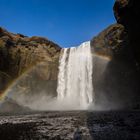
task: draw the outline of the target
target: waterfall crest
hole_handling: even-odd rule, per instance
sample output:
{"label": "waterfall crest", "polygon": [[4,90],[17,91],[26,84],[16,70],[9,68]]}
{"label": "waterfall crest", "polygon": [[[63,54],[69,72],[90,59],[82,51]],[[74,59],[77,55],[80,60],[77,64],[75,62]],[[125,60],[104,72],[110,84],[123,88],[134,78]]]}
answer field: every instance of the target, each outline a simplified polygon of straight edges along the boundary
{"label": "waterfall crest", "polygon": [[58,77],[57,96],[57,100],[61,102],[64,102],[75,107],[75,109],[87,109],[89,105],[89,104],[93,102],[93,92],[92,73],[93,70],[92,57],[90,45],[90,42],[84,42],[78,47],[66,48],[62,49],[62,54],[59,61],[59,72]]}

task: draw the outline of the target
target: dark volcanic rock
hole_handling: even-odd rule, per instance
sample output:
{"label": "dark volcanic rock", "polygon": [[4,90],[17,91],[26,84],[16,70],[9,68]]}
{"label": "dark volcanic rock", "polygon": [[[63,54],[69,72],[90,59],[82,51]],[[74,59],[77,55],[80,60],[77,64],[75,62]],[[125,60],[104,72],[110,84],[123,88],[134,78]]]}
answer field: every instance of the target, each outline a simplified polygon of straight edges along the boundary
{"label": "dark volcanic rock", "polygon": [[[113,105],[118,104],[120,107],[140,108],[139,101],[140,103],[140,95],[139,97],[140,90],[139,86],[140,80],[140,72],[139,68],[140,60],[139,37],[140,31],[140,26],[139,20],[140,12],[140,5],[138,0],[116,0],[114,7],[115,15],[118,23],[110,26],[98,35],[91,40],[91,43],[93,51],[99,58],[100,55],[103,59],[99,61],[96,61],[94,69],[94,88],[96,96],[96,99],[99,104],[107,104],[107,106],[111,108]],[[104,58],[108,58],[108,62],[101,64],[101,61],[105,61]]]}
{"label": "dark volcanic rock", "polygon": [[[128,46],[129,42],[128,41],[128,37],[127,33],[122,25],[118,24],[114,24],[102,32],[90,42],[93,47],[93,51],[97,56],[94,60],[94,68],[93,81],[94,85],[95,97],[96,101],[99,105],[104,106],[104,109],[122,108],[126,107],[126,106],[131,108],[132,107],[132,103],[136,103],[136,105],[139,101],[139,80],[140,82],[139,76],[138,78],[139,73],[135,64],[135,60],[130,48]],[[101,59],[97,58],[101,56]]]}
{"label": "dark volcanic rock", "polygon": [[114,10],[115,16],[117,20],[117,22],[125,26],[125,28],[128,33],[128,37],[130,42],[129,46],[131,49],[131,50],[135,57],[137,63],[140,65],[140,49],[139,44],[140,28],[140,1],[138,0],[116,0],[114,7]]}
{"label": "dark volcanic rock", "polygon": [[32,140],[30,139],[37,140],[78,140],[109,140],[139,140],[140,136],[139,132],[140,126],[140,112],[85,112],[80,112],[76,111],[70,112],[62,112],[58,111],[60,112],[49,112],[43,113],[45,112],[39,112],[35,114],[6,116],[0,116],[0,139],[3,140]]}

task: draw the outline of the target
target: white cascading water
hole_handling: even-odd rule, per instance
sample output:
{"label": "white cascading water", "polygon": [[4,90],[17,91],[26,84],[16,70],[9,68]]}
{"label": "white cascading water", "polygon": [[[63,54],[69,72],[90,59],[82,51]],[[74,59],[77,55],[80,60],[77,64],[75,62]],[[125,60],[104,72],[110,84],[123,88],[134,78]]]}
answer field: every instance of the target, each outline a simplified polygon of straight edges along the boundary
{"label": "white cascading water", "polygon": [[57,91],[58,95],[57,96],[57,100],[60,102],[65,102],[65,106],[66,104],[73,107],[70,109],[87,109],[91,102],[92,104],[93,102],[93,92],[92,73],[93,69],[92,71],[93,66],[92,61],[92,56],[91,51],[90,42],[83,42],[79,47],[65,48],[61,51],[63,51],[62,57],[61,55],[59,62],[59,67],[58,82]]}

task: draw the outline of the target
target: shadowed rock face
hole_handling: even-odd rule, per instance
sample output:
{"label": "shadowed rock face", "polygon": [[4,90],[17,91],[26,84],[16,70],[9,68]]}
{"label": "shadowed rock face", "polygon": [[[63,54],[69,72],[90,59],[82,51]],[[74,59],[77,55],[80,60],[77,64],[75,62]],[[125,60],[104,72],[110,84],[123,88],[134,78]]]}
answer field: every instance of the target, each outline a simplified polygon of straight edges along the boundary
{"label": "shadowed rock face", "polygon": [[[109,59],[108,63],[103,64],[99,67],[98,65],[102,60],[96,62],[98,67],[95,67],[93,80],[94,79],[94,88],[96,96],[97,102],[97,103],[101,104],[106,101],[105,105],[110,106],[117,105],[121,107],[122,108],[129,108],[127,107],[134,108],[139,108],[139,103],[140,99],[139,95],[140,91],[139,85],[140,81],[139,60],[140,56],[139,50],[139,41],[138,37],[140,32],[139,30],[140,28],[139,24],[140,25],[138,20],[140,15],[139,12],[140,8],[138,8],[140,5],[139,6],[139,1],[135,0],[116,0],[116,2],[114,6],[115,16],[117,20],[118,23],[110,26],[98,35],[91,40],[92,49],[97,56],[104,56],[108,58],[110,58]],[[102,71],[103,67],[105,67],[104,71]],[[100,71],[100,75],[98,74]]]}
{"label": "shadowed rock face", "polygon": [[117,22],[123,25],[124,25],[125,29],[128,33],[128,37],[130,42],[129,41],[129,46],[131,49],[133,54],[134,54],[137,65],[140,65],[140,49],[139,44],[140,28],[140,1],[138,0],[116,0],[114,7],[114,11]]}
{"label": "shadowed rock face", "polygon": [[[61,48],[56,44],[52,42],[45,38],[39,37],[33,36],[35,37],[29,37],[19,34],[14,34],[9,32],[2,28],[0,28],[0,92],[2,93],[13,80],[20,76],[28,71],[31,71],[26,75],[29,75],[25,77],[33,77],[34,75],[34,79],[30,78],[23,79],[27,80],[22,82],[22,87],[30,87],[28,86],[34,87],[34,90],[38,90],[35,88],[40,86],[40,90],[49,85],[50,88],[54,89],[56,86],[57,81],[58,65],[59,56]],[[40,82],[45,84],[39,84],[39,82]],[[30,81],[33,80],[32,82]]]}

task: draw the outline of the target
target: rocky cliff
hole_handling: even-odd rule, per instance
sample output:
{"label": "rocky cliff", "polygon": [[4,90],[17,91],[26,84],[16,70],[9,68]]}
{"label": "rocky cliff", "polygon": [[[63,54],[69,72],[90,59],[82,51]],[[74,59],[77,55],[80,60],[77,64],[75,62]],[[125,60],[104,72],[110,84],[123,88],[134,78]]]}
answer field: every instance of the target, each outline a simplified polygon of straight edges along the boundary
{"label": "rocky cliff", "polygon": [[[128,34],[129,43],[129,47],[130,47],[132,52],[130,52],[134,55],[136,63],[137,63],[137,65],[140,65],[140,49],[139,44],[140,28],[140,1],[138,0],[116,0],[114,7],[114,12],[117,22],[123,25],[125,28]],[[139,67],[140,67],[140,66],[137,66]]]}
{"label": "rocky cliff", "polygon": [[[37,92],[48,87],[52,89],[54,93],[55,92],[57,80],[58,66],[59,55],[61,48],[56,44],[52,42],[45,38],[41,37],[34,36],[32,37],[28,37],[21,34],[14,34],[9,32],[2,28],[0,28],[0,93],[2,94],[7,87],[11,84],[13,80],[17,79],[19,77],[23,77],[22,79],[20,83],[19,87],[23,89],[24,88],[29,90],[33,92]],[[22,76],[25,75],[27,76]]]}
{"label": "rocky cliff", "polygon": [[[140,91],[139,85],[140,81],[140,74],[139,67],[140,61],[139,36],[140,28],[139,24],[140,10],[140,5],[138,0],[116,0],[114,7],[114,13],[117,20],[116,24],[110,26],[98,35],[91,40],[92,49],[97,56],[102,56],[103,58],[102,60],[96,62],[97,67],[95,69],[94,80],[95,88],[96,99],[99,104],[107,104],[109,106],[117,105],[122,108],[122,107],[126,108],[130,107],[131,108],[139,108],[139,103],[140,99],[139,95]],[[105,57],[109,58],[107,62],[101,64],[103,65],[99,67],[98,65]],[[106,69],[102,70],[104,66]]]}
{"label": "rocky cliff", "polygon": [[[133,108],[137,109],[140,108],[140,95],[139,97],[140,89],[139,85],[140,81],[140,50],[139,46],[140,22],[139,23],[140,15],[140,7],[139,0],[116,0],[114,7],[114,14],[116,18],[117,23],[110,26],[103,31],[98,35],[91,40],[92,51],[94,58],[93,81],[95,94],[96,104],[103,106],[106,108]],[[54,43],[45,38],[39,37],[28,37],[21,34],[14,34],[9,32],[2,28],[0,28],[0,90],[1,94],[13,80],[19,77],[17,81],[12,88],[14,93],[21,93],[17,95],[19,96],[28,95],[30,95],[23,99],[28,103],[32,102],[31,98],[29,96],[35,95],[46,94],[56,95],[57,78],[58,70],[58,63],[60,52],[60,47]],[[35,96],[33,100],[39,98]]]}

